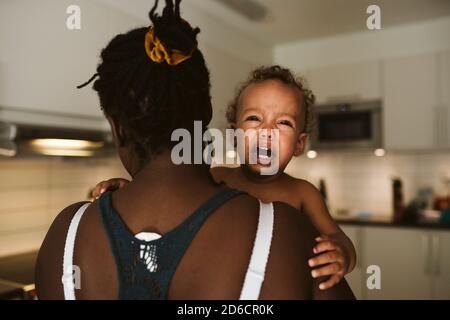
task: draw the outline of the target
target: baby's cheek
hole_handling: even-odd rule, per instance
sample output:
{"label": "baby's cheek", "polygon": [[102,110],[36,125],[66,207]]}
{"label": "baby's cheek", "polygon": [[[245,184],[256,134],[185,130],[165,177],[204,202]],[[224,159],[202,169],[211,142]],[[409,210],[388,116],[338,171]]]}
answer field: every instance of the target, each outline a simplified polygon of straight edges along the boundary
{"label": "baby's cheek", "polygon": [[279,153],[278,151],[280,164],[283,164],[289,162],[292,157],[293,157],[295,149],[295,140],[292,136],[280,134],[280,137],[278,147]]}
{"label": "baby's cheek", "polygon": [[280,168],[281,167],[285,167],[289,162],[292,157],[291,153],[285,150],[281,152],[279,157],[278,159]]}

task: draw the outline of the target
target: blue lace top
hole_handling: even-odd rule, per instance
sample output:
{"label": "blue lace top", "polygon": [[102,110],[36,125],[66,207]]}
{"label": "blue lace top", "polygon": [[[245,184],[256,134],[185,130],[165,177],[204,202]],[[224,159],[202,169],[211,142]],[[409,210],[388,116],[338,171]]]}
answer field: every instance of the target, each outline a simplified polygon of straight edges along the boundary
{"label": "blue lace top", "polygon": [[181,259],[188,248],[195,235],[208,217],[213,212],[227,201],[244,192],[233,189],[228,189],[217,194],[207,201],[182,223],[169,232],[163,235],[158,239],[150,241],[140,240],[131,232],[112,205],[111,192],[107,192],[102,195],[99,201],[102,222],[106,231],[117,267],[119,288],[119,299],[131,300],[140,299],[167,299],[167,294],[171,279],[174,274]]}

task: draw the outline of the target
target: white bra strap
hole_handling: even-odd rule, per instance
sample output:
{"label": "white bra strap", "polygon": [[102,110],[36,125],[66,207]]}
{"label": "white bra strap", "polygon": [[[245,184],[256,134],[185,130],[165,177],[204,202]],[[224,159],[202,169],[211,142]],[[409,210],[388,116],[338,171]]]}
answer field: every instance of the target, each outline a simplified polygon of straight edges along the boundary
{"label": "white bra strap", "polygon": [[251,258],[241,293],[240,300],[258,300],[263,282],[265,277],[265,272],[270,250],[272,239],[274,220],[274,212],[272,203],[262,203],[260,200],[260,206],[259,219],[255,241]]}
{"label": "white bra strap", "polygon": [[75,287],[74,276],[73,272],[76,271],[73,265],[73,257],[75,241],[77,231],[79,223],[84,213],[87,208],[91,203],[86,203],[80,207],[72,219],[69,227],[65,243],[63,262],[63,275],[62,279],[64,291],[65,300],[76,300],[75,295]]}

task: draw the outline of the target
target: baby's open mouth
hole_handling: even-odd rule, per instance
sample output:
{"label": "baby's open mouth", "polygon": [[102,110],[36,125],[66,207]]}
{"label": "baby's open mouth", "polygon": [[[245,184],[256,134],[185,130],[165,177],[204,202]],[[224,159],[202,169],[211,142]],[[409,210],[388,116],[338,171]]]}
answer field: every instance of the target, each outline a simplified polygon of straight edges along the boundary
{"label": "baby's open mouth", "polygon": [[267,165],[269,165],[271,162],[274,156],[274,152],[271,148],[267,147],[257,147],[253,154],[255,157],[258,164]]}
{"label": "baby's open mouth", "polygon": [[257,147],[258,157],[265,158],[270,158],[272,153],[272,150],[270,148],[264,147]]}

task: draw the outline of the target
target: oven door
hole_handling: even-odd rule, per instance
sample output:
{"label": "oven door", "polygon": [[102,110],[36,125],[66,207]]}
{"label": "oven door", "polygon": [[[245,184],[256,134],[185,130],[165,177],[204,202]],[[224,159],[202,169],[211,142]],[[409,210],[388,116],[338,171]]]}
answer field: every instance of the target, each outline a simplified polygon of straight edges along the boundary
{"label": "oven door", "polygon": [[311,137],[311,147],[315,150],[340,149],[373,149],[382,148],[382,113],[381,102],[365,102],[363,103],[344,104],[321,106],[316,106],[316,122]]}

